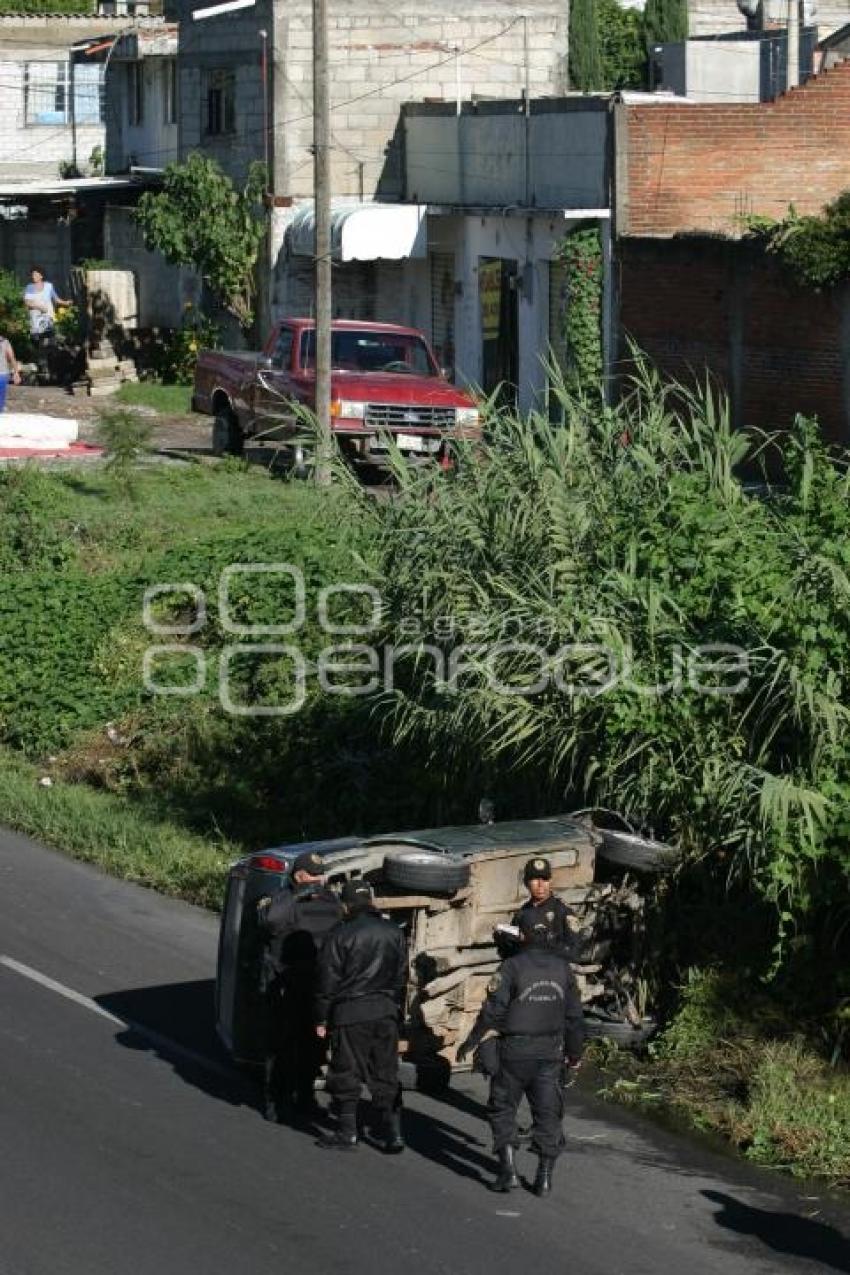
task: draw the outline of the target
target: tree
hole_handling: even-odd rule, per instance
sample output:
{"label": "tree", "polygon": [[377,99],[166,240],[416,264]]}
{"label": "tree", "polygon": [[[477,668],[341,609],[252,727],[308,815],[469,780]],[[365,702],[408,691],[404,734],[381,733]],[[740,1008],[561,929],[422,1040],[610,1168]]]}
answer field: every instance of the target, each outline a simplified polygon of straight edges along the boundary
{"label": "tree", "polygon": [[135,214],[149,249],[158,251],[172,264],[194,266],[226,310],[235,316],[245,331],[253,325],[256,290],[255,270],[261,242],[265,232],[261,201],[266,179],[264,164],[252,163],[245,186],[240,192],[215,161],[195,152],[184,162],[167,166],[162,191],[144,193]]}
{"label": "tree", "polygon": [[645,13],[644,17],[647,40],[650,44],[686,40],[688,33],[688,17],[687,0],[646,0]]}
{"label": "tree", "polygon": [[596,11],[596,0],[571,0],[569,25],[569,77],[571,87],[586,92],[600,89],[603,85],[599,49]]}
{"label": "tree", "polygon": [[625,88],[636,89],[645,89],[647,85],[646,33],[643,15],[638,9],[622,7],[618,0],[597,0],[597,20],[599,48],[602,72],[602,87],[609,90]]}

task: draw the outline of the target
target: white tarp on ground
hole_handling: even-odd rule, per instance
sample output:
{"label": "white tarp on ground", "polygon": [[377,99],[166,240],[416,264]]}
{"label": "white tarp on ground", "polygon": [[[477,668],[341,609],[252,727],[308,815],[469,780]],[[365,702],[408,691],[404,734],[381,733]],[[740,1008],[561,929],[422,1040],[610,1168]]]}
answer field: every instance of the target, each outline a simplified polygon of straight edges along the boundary
{"label": "white tarp on ground", "polygon": [[0,415],[0,448],[24,447],[41,450],[55,450],[69,445],[78,440],[79,426],[77,421],[57,418],[35,413],[6,412]]}

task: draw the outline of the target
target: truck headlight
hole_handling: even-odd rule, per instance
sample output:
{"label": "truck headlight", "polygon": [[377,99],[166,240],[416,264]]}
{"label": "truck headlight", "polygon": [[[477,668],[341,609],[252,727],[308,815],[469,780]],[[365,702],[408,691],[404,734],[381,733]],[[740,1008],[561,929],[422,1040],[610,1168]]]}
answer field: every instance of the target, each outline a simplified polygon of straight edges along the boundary
{"label": "truck headlight", "polygon": [[331,406],[331,414],[333,417],[346,419],[357,419],[361,420],[365,418],[366,405],[364,402],[360,402],[345,400],[334,400]]}
{"label": "truck headlight", "polygon": [[480,414],[478,409],[473,407],[462,407],[456,409],[455,416],[455,422],[457,426],[469,428],[479,426]]}

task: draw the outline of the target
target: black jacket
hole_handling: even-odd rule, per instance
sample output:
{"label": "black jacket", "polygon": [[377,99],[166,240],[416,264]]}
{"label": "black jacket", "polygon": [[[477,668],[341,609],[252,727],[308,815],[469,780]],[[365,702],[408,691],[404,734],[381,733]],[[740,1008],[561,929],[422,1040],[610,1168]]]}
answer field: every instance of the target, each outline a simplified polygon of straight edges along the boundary
{"label": "black jacket", "polygon": [[293,990],[300,984],[311,994],[316,961],[326,937],[342,917],[342,907],[337,897],[324,887],[306,886],[294,890],[284,889],[274,896],[261,921],[261,925],[267,936],[267,946],[264,958],[264,968],[267,981],[281,980]]}
{"label": "black jacket", "polygon": [[546,924],[555,945],[562,947],[567,953],[574,947],[575,937],[568,923],[568,918],[574,915],[573,911],[560,899],[554,895],[539,905],[529,898],[514,915],[511,924],[518,925],[520,916],[530,911],[534,913],[537,920]]}
{"label": "black jacket", "polygon": [[552,947],[529,945],[517,955],[505,960],[490,982],[487,996],[468,1040],[473,1049],[488,1031],[494,1030],[501,1035],[512,1052],[522,1053],[530,1058],[581,1057],[584,1046],[583,1016],[580,997],[574,976],[564,953]]}
{"label": "black jacket", "polygon": [[396,1015],[400,1007],[407,976],[407,950],[405,938],[399,927],[370,909],[342,921],[329,936],[319,957],[314,1019],[319,1024],[341,1026],[357,1022],[365,1022]]}

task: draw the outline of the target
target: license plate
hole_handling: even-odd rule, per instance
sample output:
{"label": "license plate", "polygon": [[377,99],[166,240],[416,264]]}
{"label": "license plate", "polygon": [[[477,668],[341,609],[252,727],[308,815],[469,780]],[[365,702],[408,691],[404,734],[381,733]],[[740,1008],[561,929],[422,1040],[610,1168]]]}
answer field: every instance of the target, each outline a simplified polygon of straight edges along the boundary
{"label": "license plate", "polygon": [[398,433],[395,437],[396,445],[402,450],[421,452],[425,452],[435,450],[439,445],[439,440],[405,433]]}

